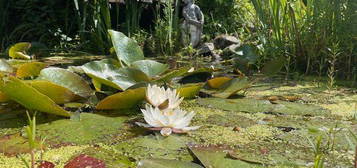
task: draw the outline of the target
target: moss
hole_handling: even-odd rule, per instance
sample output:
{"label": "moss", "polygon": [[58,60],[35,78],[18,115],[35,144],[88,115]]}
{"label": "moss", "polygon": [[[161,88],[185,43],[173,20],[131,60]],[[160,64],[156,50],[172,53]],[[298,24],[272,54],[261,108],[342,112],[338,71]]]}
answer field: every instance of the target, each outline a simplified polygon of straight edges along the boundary
{"label": "moss", "polygon": [[321,107],[328,109],[331,111],[331,114],[336,116],[341,117],[344,119],[348,119],[347,120],[356,118],[357,116],[357,103],[352,103],[340,102],[342,103],[332,104],[322,104]]}
{"label": "moss", "polygon": [[279,131],[272,127],[267,126],[263,125],[255,125],[245,128],[241,128],[239,131],[234,129],[233,127],[225,127],[221,126],[211,125],[189,133],[189,136],[194,138],[198,142],[207,145],[227,145],[232,147],[246,144],[257,141],[260,141],[272,138],[277,135]]}
{"label": "moss", "polygon": [[[51,149],[44,152],[42,156],[42,160],[49,161],[53,163],[58,167],[63,167],[70,158],[80,153],[85,149],[89,147],[87,146],[65,146],[67,147],[63,147],[56,149]],[[21,159],[21,157],[25,159],[29,164],[30,161],[30,155],[28,154],[21,155],[18,157],[9,157],[5,156],[2,154],[0,154],[0,164],[2,168],[21,168],[25,167],[23,162]],[[41,156],[40,152],[36,152],[36,160],[40,160]]]}

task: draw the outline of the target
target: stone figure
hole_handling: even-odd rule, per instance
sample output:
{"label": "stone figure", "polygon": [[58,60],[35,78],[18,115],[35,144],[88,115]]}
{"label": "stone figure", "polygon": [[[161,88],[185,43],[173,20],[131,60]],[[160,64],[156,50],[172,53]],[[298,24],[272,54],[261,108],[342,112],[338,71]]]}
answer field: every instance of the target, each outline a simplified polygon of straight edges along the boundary
{"label": "stone figure", "polygon": [[183,0],[183,1],[185,5],[183,9],[183,13],[184,21],[182,25],[183,32],[182,33],[183,40],[185,44],[188,44],[188,40],[189,40],[189,44],[193,47],[197,47],[201,39],[203,29],[204,17],[202,12],[200,8],[195,4],[194,4],[193,0]]}

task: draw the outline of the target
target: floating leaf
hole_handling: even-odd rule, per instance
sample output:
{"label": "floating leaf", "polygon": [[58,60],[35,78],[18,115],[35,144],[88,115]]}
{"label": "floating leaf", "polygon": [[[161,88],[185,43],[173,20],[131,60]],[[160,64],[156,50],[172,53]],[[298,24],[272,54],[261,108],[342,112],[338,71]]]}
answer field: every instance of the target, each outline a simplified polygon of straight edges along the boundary
{"label": "floating leaf", "polygon": [[229,111],[240,111],[250,113],[258,113],[269,112],[273,110],[274,108],[270,102],[265,100],[247,99],[249,98],[239,99],[233,99],[213,98],[206,98],[202,99],[199,99],[198,103],[201,105],[206,106],[210,108],[214,108],[221,109]]}
{"label": "floating leaf", "polygon": [[42,80],[34,80],[27,83],[31,85],[31,86],[43,94],[47,96],[53,100],[56,104],[62,104],[74,101],[74,100],[78,99],[78,96],[68,89],[53,83],[48,81]]}
{"label": "floating leaf", "polygon": [[27,108],[27,109],[36,110],[43,112],[69,117],[70,113],[66,111],[57,105],[55,102],[45,95],[38,91],[34,88],[18,79],[10,76],[11,77],[2,78],[2,82],[0,90],[5,94],[11,98],[13,100]]}
{"label": "floating leaf", "polygon": [[224,149],[213,147],[204,147],[190,146],[190,149],[205,167],[210,168],[244,168],[250,168],[263,167],[262,165],[256,164],[252,164],[239,160],[229,159],[231,158],[227,157],[227,153],[222,150]]}
{"label": "floating leaf", "polygon": [[19,66],[16,73],[16,76],[19,78],[34,77],[39,75],[42,69],[44,69],[47,65],[45,63],[37,62],[28,62],[30,63],[26,63]]}
{"label": "floating leaf", "polygon": [[199,99],[198,104],[209,107],[214,108],[231,111],[239,111],[249,113],[261,113],[266,112],[278,114],[297,115],[302,115],[323,116],[331,114],[326,110],[325,110],[320,107],[313,105],[303,104],[291,102],[279,101],[275,102],[278,104],[272,104],[267,100],[259,100],[246,98],[240,99],[233,99],[211,98],[207,98],[203,99]]}
{"label": "floating leaf", "polygon": [[123,109],[127,109],[132,108],[139,104],[139,103],[145,99],[145,93],[146,89],[144,88],[138,88],[136,89],[131,89],[109,96],[100,102],[98,104],[96,107],[98,110],[104,110]]}
{"label": "floating leaf", "polygon": [[145,160],[141,160],[138,164],[138,168],[203,168],[203,167],[197,164],[190,162],[180,161],[176,160],[160,159],[147,159]]}
{"label": "floating leaf", "polygon": [[143,60],[144,59],[144,55],[141,49],[135,40],[129,38],[123,34],[123,33],[112,30],[109,30],[109,36],[110,34],[112,40],[113,46],[117,55],[118,59],[128,65],[130,65],[134,62],[139,60]]}
{"label": "floating leaf", "polygon": [[161,74],[167,70],[168,69],[168,65],[164,64],[151,60],[138,60],[140,61],[135,61],[132,65],[132,67],[136,68],[147,74],[150,77],[155,77]]}
{"label": "floating leaf", "polygon": [[4,59],[0,59],[0,72],[3,72],[10,73],[14,72],[14,68]]}
{"label": "floating leaf", "polygon": [[243,78],[235,78],[233,79],[221,86],[219,90],[212,94],[214,97],[227,98],[237,93],[237,92],[247,88],[251,86],[251,82],[247,80],[249,79],[245,77]]}
{"label": "floating leaf", "polygon": [[219,89],[224,84],[231,80],[233,78],[225,77],[216,77],[218,78],[214,78],[207,81],[208,86],[213,89]]}
{"label": "floating leaf", "polygon": [[155,81],[160,82],[171,82],[171,81],[173,78],[181,76],[186,74],[190,69],[189,67],[185,67],[183,68],[179,68],[181,69],[174,70],[163,75],[158,79]]}
{"label": "floating leaf", "polygon": [[202,84],[186,84],[188,85],[184,85],[178,88],[177,91],[179,93],[180,97],[183,97],[187,99],[194,98],[199,92],[202,87]]}
{"label": "floating leaf", "polygon": [[93,92],[87,82],[78,75],[65,69],[59,68],[50,67],[42,70],[38,79],[51,81],[52,82],[56,84],[66,88],[70,90],[76,94],[82,97],[86,98],[92,95]]}
{"label": "floating leaf", "polygon": [[105,162],[96,158],[94,158],[90,156],[83,154],[81,154],[70,161],[63,167],[66,168],[82,168],[80,167],[87,168],[85,167],[92,168],[105,168],[106,166]]}
{"label": "floating leaf", "polygon": [[31,59],[31,56],[27,54],[27,52],[31,46],[31,43],[25,42],[21,42],[19,43],[18,43],[12,46],[11,47],[9,50],[9,55],[11,58],[18,59]]}
{"label": "floating leaf", "polygon": [[118,68],[115,66],[111,64],[107,64],[99,61],[93,61],[82,66],[82,68],[85,72],[86,74],[100,83],[120,90],[124,90],[138,83],[143,82],[147,82],[150,80],[148,76],[143,72],[137,69],[131,68]]}

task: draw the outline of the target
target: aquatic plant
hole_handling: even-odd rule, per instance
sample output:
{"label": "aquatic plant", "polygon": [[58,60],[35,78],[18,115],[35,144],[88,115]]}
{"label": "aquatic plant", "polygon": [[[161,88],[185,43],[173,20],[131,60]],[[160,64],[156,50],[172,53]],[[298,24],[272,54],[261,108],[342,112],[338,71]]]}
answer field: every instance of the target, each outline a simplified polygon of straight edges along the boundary
{"label": "aquatic plant", "polygon": [[171,134],[172,132],[177,133],[184,133],[189,131],[198,129],[200,127],[198,126],[189,127],[190,122],[196,113],[192,112],[187,112],[179,108],[179,105],[182,101],[177,94],[176,90],[166,89],[161,87],[155,86],[157,85],[151,86],[149,85],[147,89],[147,100],[150,104],[146,104],[146,108],[141,110],[144,116],[144,118],[147,124],[138,122],[136,122],[137,125],[148,128],[152,130],[160,130],[161,135],[167,136]]}

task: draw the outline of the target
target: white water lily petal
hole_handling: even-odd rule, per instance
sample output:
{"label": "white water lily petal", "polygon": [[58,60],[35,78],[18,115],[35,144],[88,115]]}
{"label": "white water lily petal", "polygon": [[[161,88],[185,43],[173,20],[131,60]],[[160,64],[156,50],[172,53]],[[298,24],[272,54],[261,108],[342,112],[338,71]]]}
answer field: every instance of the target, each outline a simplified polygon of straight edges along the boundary
{"label": "white water lily petal", "polygon": [[166,101],[168,101],[168,106],[162,111],[168,111],[178,107],[182,101],[183,99],[184,98],[180,98],[176,90],[172,89],[169,88],[165,90],[163,87],[159,87],[155,85],[151,86],[150,84],[147,88],[146,97],[147,101],[152,105],[155,107],[159,107],[161,105]]}
{"label": "white water lily petal", "polygon": [[188,126],[190,123],[195,114],[194,112],[191,112],[185,115],[185,116],[180,118],[174,122],[174,127],[180,129],[181,129]]}
{"label": "white water lily petal", "polygon": [[[183,98],[180,98],[176,90],[170,89],[165,89],[161,87],[154,85],[153,86],[149,85],[147,89],[146,96],[148,103],[144,109],[141,110],[144,116],[144,118],[147,124],[141,123],[136,123],[137,125],[148,128],[152,128],[152,130],[161,130],[160,133],[164,136],[169,136],[172,132],[179,133],[183,133],[191,130],[195,130],[199,128],[199,126],[189,127],[189,125],[195,114],[194,112],[187,112],[179,108],[180,103],[183,101]],[[164,103],[168,103],[166,107],[160,107]]]}

